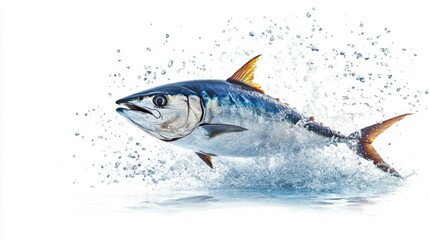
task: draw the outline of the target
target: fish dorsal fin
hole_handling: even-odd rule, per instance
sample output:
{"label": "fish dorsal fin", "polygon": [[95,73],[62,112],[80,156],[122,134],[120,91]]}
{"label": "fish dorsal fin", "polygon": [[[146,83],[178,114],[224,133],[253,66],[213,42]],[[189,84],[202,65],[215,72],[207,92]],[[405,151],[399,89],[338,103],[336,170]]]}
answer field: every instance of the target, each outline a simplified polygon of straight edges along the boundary
{"label": "fish dorsal fin", "polygon": [[245,88],[246,89],[256,91],[261,93],[265,93],[264,92],[259,84],[253,82],[254,78],[254,71],[256,67],[256,63],[258,59],[259,59],[261,55],[257,55],[246,63],[229,78],[228,77],[227,82],[238,85]]}

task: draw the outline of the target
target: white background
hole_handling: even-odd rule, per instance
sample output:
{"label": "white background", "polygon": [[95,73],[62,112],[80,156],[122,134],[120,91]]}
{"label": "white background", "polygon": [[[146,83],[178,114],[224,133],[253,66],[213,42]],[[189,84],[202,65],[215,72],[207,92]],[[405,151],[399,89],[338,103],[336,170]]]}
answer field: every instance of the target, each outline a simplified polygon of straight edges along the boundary
{"label": "white background", "polygon": [[[299,3],[295,1],[260,1],[254,2],[212,1],[208,2],[158,1],[151,3],[140,1],[17,1],[1,1],[1,49],[0,54],[1,128],[0,223],[1,239],[122,239],[126,238],[159,239],[167,237],[199,239],[230,238],[286,238],[291,235],[295,238],[338,238],[355,239],[366,237],[421,239],[427,238],[428,192],[427,176],[413,186],[412,190],[399,196],[397,201],[370,208],[369,212],[350,213],[339,210],[318,211],[302,208],[293,210],[276,207],[231,207],[219,209],[187,211],[176,214],[162,214],[155,212],[119,212],[81,206],[73,200],[80,194],[68,195],[69,188],[65,187],[69,173],[61,165],[61,156],[69,152],[70,144],[64,136],[73,132],[72,114],[88,100],[104,94],[97,91],[106,74],[106,69],[112,65],[112,51],[123,46],[138,46],[148,35],[156,33],[138,31],[142,25],[153,21],[162,22],[165,26],[181,24],[197,31],[210,33],[210,29],[229,17],[248,17],[261,15],[281,17],[285,13],[304,13],[315,6],[324,24],[334,26],[342,23],[337,21],[346,15],[350,21],[370,23],[380,26],[388,26],[400,36],[396,40],[417,50],[420,59],[412,66],[410,83],[416,88],[427,89],[428,37],[426,27],[428,21],[426,7],[418,1],[404,1],[398,4],[387,1],[370,1],[310,3]],[[424,119],[420,119],[411,130],[417,130],[410,141],[422,148],[428,131]],[[182,48],[192,47],[192,43],[183,42]],[[426,162],[420,168],[429,168]]]}

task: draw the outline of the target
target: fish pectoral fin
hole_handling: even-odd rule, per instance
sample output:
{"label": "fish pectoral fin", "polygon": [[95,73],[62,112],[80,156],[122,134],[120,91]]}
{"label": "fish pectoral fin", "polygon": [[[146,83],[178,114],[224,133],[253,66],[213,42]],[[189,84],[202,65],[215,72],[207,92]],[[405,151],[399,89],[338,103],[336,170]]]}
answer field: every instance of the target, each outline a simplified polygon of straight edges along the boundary
{"label": "fish pectoral fin", "polygon": [[209,138],[213,138],[222,134],[224,134],[236,132],[242,132],[247,130],[247,129],[242,127],[233,125],[225,124],[203,124],[199,126],[204,129],[206,132],[206,134]]}
{"label": "fish pectoral fin", "polygon": [[259,59],[261,55],[258,55],[250,60],[245,64],[238,70],[229,78],[228,77],[227,82],[231,83],[248,90],[256,91],[262,93],[264,93],[260,85],[254,82],[254,71],[256,67],[256,63],[258,59]]}
{"label": "fish pectoral fin", "polygon": [[195,152],[197,155],[199,157],[211,168],[213,169],[212,159],[212,155],[211,155],[204,153],[199,152]]}

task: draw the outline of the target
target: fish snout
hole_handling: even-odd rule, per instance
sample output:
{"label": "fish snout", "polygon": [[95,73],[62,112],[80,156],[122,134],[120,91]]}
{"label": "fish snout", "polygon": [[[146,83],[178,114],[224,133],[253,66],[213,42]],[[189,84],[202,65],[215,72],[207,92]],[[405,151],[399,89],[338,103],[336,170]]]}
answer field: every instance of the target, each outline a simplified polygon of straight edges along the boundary
{"label": "fish snout", "polygon": [[125,104],[131,102],[131,100],[135,99],[129,96],[127,97],[125,97],[117,100],[115,103],[119,105]]}

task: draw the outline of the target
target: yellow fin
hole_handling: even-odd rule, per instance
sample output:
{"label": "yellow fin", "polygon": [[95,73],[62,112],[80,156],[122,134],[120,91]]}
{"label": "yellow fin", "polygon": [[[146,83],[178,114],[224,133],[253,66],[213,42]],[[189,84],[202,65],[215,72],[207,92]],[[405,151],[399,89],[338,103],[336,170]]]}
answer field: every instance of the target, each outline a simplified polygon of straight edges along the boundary
{"label": "yellow fin", "polygon": [[212,154],[209,154],[211,155],[205,153],[197,152],[195,152],[198,156],[199,157],[211,168],[213,169],[212,158],[212,156],[216,156]]}
{"label": "yellow fin", "polygon": [[351,139],[357,139],[358,141],[355,149],[357,154],[365,159],[370,160],[379,168],[385,172],[390,173],[394,176],[401,177],[398,172],[388,165],[380,156],[372,145],[373,141],[384,131],[398,121],[402,119],[406,116],[412,114],[403,114],[398,116],[370,126],[362,129],[355,133],[350,136]]}
{"label": "yellow fin", "polygon": [[257,91],[261,93],[265,93],[264,92],[259,84],[253,82],[254,76],[254,71],[256,67],[256,63],[258,59],[259,59],[261,55],[257,55],[245,64],[230,77],[227,81],[233,84],[236,84],[243,87],[244,86],[250,87],[251,90],[253,90]]}

